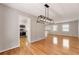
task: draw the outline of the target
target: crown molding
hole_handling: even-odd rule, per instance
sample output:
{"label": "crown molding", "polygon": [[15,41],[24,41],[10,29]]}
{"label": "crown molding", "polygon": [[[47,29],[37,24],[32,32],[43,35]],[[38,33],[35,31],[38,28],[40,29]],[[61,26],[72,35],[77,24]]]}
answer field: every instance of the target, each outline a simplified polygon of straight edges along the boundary
{"label": "crown molding", "polygon": [[62,21],[57,21],[54,23],[59,23],[68,22],[75,21],[79,20],[79,17],[75,17],[77,18],[68,19],[64,19],[63,21],[61,20]]}

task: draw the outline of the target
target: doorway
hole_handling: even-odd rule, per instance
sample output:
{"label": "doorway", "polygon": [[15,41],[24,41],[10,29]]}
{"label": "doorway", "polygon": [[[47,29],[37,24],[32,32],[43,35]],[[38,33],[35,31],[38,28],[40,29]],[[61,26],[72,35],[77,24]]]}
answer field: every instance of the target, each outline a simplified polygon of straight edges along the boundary
{"label": "doorway", "polygon": [[31,33],[30,30],[31,26],[30,28],[31,23],[30,18],[26,17],[27,16],[20,15],[19,18],[19,23],[20,35],[20,47],[23,48],[27,46],[30,42]]}

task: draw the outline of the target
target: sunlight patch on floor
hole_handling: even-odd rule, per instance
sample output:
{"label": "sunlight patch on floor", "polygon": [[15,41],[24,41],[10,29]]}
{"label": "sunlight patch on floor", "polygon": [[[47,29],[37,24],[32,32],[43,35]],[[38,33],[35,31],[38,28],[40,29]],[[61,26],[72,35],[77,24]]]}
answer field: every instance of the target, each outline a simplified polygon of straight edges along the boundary
{"label": "sunlight patch on floor", "polygon": [[69,48],[69,40],[67,39],[63,39],[63,47],[65,48]]}
{"label": "sunlight patch on floor", "polygon": [[57,37],[53,37],[53,44],[56,44],[56,46],[58,42],[58,38]]}

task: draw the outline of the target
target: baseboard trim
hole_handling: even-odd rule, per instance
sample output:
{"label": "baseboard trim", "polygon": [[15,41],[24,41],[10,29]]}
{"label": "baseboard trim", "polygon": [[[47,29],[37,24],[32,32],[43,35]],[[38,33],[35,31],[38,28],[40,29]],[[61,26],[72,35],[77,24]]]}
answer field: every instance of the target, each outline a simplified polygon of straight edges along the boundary
{"label": "baseboard trim", "polygon": [[58,35],[59,37],[59,35],[63,36],[74,37],[78,38],[78,36],[69,35],[59,34],[48,34],[51,35]]}
{"label": "baseboard trim", "polygon": [[43,38],[36,40],[30,42],[32,43],[42,40],[46,39],[44,38]]}
{"label": "baseboard trim", "polygon": [[13,49],[19,47],[19,45],[18,45],[16,46],[15,46],[5,49],[1,51],[0,52],[0,53]]}

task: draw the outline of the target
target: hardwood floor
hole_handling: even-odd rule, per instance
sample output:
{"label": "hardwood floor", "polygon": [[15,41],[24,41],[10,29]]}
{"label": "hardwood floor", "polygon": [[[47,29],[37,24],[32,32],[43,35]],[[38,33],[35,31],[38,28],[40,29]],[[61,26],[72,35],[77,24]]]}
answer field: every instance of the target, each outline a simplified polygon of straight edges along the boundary
{"label": "hardwood floor", "polygon": [[[47,35],[49,36],[45,39],[32,43],[33,44],[28,44],[25,38],[21,38],[21,40],[20,45],[21,43],[20,47],[7,51],[0,53],[0,55],[79,55],[79,39],[75,37],[64,36],[58,35]],[[69,42],[69,48],[64,48],[63,45],[63,40],[68,40]],[[58,39],[58,43],[56,44],[52,43],[54,42],[53,39],[55,37],[59,38]],[[27,44],[26,45],[26,43],[27,43]]]}

